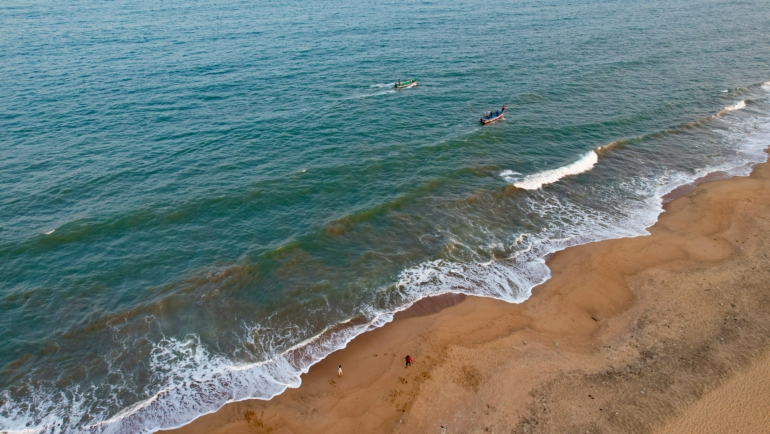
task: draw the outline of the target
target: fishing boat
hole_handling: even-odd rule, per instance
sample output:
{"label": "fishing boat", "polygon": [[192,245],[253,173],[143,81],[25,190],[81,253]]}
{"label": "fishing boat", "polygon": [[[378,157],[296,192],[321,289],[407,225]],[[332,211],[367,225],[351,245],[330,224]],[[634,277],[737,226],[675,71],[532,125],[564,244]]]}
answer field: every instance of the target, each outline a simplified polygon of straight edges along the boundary
{"label": "fishing boat", "polygon": [[503,118],[504,112],[507,106],[503,105],[501,110],[494,112],[490,112],[481,117],[479,121],[482,125],[486,125],[490,123],[494,122]]}
{"label": "fishing boat", "polygon": [[413,79],[402,81],[399,79],[395,84],[395,88],[398,89],[403,89],[410,88],[416,86],[417,86],[418,83],[417,79]]}

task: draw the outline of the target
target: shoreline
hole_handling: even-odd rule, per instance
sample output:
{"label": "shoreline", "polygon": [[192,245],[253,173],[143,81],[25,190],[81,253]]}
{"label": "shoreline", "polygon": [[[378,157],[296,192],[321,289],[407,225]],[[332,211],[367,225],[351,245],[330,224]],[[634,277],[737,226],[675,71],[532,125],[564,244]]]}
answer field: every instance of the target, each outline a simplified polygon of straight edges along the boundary
{"label": "shoreline", "polygon": [[[593,418],[586,416],[583,393],[579,399],[569,394],[580,385],[598,391],[587,395],[591,404],[601,398],[607,403],[628,400],[629,406],[651,406],[644,399],[607,385],[626,375],[625,383],[656,377],[655,372],[628,374],[639,366],[666,365],[665,372],[682,370],[659,346],[673,345],[674,352],[706,339],[699,334],[677,342],[676,335],[668,336],[672,323],[682,318],[704,323],[699,332],[713,331],[718,308],[701,299],[702,311],[685,312],[684,304],[702,295],[693,286],[699,281],[694,277],[729,263],[738,268],[753,260],[730,234],[729,220],[770,208],[755,199],[770,190],[770,167],[766,163],[755,166],[751,176],[724,180],[708,179],[671,193],[656,224],[649,228],[650,236],[607,240],[566,248],[547,260],[553,278],[533,289],[532,297],[518,305],[480,297],[429,297],[396,314],[393,322],[360,336],[311,367],[298,389],[289,389],[269,401],[249,400],[231,403],[180,428],[163,432],[195,433],[200,432],[440,432],[441,424],[456,432],[544,429],[582,429],[612,431],[622,427],[633,431],[658,429],[664,419],[669,421],[698,399],[680,399],[673,403],[665,392],[646,394],[665,404],[665,418],[656,421],[624,420],[619,409],[613,418],[606,403]],[[694,378],[684,389],[710,390],[768,350],[768,340],[759,339],[748,353],[755,354],[712,379]],[[666,280],[672,278],[690,291],[666,291]],[[763,331],[770,321],[746,305]],[[408,353],[415,359],[414,366],[404,369],[402,358]],[[343,364],[345,375],[341,380],[336,377],[336,365]],[[721,357],[720,351],[707,351],[702,345],[696,350]],[[661,320],[666,314],[676,311],[675,320]],[[577,424],[571,414],[589,418]],[[749,203],[755,204],[751,211],[737,209]],[[751,297],[762,299],[762,293],[750,293]],[[704,281],[711,283],[716,277],[706,276]],[[753,224],[747,223],[742,231],[750,230]],[[770,226],[763,233],[770,238]],[[658,319],[648,324],[650,316]]]}

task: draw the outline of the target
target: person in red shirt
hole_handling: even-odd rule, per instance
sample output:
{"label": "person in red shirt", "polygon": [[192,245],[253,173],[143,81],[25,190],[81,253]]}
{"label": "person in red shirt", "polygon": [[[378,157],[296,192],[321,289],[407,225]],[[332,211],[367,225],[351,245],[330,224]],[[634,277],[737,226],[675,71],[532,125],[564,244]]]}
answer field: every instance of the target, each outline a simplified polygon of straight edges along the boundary
{"label": "person in red shirt", "polygon": [[407,355],[405,358],[406,367],[410,366],[411,365],[413,360],[412,359],[410,355]]}

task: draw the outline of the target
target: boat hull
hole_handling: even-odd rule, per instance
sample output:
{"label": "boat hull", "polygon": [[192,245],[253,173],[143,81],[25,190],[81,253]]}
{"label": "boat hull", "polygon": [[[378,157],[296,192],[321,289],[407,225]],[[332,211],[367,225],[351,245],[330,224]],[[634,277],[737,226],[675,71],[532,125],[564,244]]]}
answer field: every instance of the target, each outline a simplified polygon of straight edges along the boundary
{"label": "boat hull", "polygon": [[403,85],[395,85],[396,89],[405,89],[417,86],[418,83],[416,82],[412,82],[414,83],[411,83]]}
{"label": "boat hull", "polygon": [[499,120],[503,118],[504,113],[501,113],[501,114],[495,117],[487,119],[482,119],[478,121],[483,125],[486,125],[490,123],[492,123]]}

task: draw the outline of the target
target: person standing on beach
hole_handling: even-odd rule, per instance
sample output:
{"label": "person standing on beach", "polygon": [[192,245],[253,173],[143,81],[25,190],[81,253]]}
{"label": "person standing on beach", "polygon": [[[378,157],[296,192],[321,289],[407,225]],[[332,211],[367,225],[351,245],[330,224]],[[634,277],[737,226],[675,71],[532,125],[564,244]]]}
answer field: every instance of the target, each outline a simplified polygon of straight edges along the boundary
{"label": "person standing on beach", "polygon": [[342,368],[340,364],[338,367],[338,377],[340,377],[340,379],[343,375]]}
{"label": "person standing on beach", "polygon": [[406,367],[412,366],[411,365],[412,363],[412,359],[410,355],[408,355],[405,357],[405,361]]}

